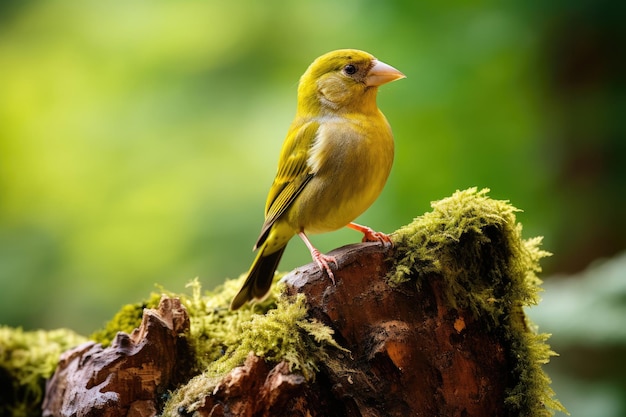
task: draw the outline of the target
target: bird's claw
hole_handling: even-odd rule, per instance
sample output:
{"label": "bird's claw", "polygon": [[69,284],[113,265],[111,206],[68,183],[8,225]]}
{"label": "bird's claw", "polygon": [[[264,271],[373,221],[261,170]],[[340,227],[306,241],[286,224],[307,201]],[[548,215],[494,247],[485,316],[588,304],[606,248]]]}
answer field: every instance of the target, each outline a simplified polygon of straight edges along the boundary
{"label": "bird's claw", "polygon": [[393,246],[393,243],[389,235],[384,233],[375,231],[369,227],[350,222],[347,226],[364,234],[362,242],[380,242],[384,246]]}
{"label": "bird's claw", "polygon": [[334,286],[335,284],[335,280],[334,275],[330,267],[329,263],[334,263],[337,268],[339,266],[335,257],[323,254],[317,250],[311,252],[313,258],[320,269],[321,270],[326,272],[331,281]]}
{"label": "bird's claw", "polygon": [[381,232],[377,232],[370,229],[368,232],[364,232],[364,236],[361,242],[380,242],[385,246],[389,245],[393,246],[393,243],[389,235]]}

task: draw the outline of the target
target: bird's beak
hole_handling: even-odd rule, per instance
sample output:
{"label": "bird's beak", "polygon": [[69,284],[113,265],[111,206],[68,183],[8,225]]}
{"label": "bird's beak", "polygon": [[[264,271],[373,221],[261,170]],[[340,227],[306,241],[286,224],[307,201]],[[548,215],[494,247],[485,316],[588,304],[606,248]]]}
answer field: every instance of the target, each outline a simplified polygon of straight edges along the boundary
{"label": "bird's beak", "polygon": [[365,79],[365,84],[368,86],[379,86],[399,79],[406,78],[404,74],[393,67],[378,60],[374,60],[374,65],[369,71]]}

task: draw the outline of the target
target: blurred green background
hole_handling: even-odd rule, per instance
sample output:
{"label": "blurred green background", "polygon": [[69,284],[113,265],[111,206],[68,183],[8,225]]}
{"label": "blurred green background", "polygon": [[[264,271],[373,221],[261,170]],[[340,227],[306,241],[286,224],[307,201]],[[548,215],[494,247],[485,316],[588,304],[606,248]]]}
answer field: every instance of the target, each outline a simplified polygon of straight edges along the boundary
{"label": "blurred green background", "polygon": [[[381,231],[393,231],[429,209],[429,203],[471,186],[491,188],[491,197],[509,200],[519,208],[525,236],[545,235],[544,247],[555,255],[545,261],[546,299],[532,314],[541,331],[555,333],[550,343],[562,355],[549,368],[557,395],[574,415],[619,416],[626,414],[626,334],[618,332],[626,312],[626,264],[619,256],[626,248],[626,118],[623,7],[619,1],[534,1],[322,1],[306,2],[205,1],[135,2],[3,1],[0,5],[0,323],[27,329],[67,327],[88,334],[102,325],[123,304],[142,300],[159,284],[172,291],[184,291],[185,284],[198,275],[206,289],[246,271],[254,256],[251,250],[261,226],[266,193],[273,178],[280,146],[295,110],[297,79],[317,55],[345,47],[364,49],[404,72],[408,78],[380,88],[379,105],[395,129],[397,155],[392,174],[380,199],[359,220]],[[323,252],[361,238],[355,232],[346,230],[312,238]],[[307,249],[294,238],[279,269],[286,270],[311,261]],[[614,258],[608,265],[585,270],[595,259]],[[618,284],[602,292],[612,270]],[[565,336],[558,334],[564,325],[581,322]],[[591,342],[587,336],[593,328],[605,331]],[[608,304],[596,317],[586,313]]]}

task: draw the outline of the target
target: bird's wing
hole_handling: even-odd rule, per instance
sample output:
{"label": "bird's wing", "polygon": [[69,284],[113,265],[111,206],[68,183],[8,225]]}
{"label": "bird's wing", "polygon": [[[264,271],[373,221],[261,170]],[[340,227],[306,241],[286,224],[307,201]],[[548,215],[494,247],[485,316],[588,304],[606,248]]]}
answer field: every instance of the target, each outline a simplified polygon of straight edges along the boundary
{"label": "bird's wing", "polygon": [[291,129],[283,145],[279,161],[278,171],[267,197],[265,212],[265,221],[255,248],[259,247],[266,239],[271,227],[291,204],[314,175],[308,163],[310,149],[315,140],[319,126],[318,122],[310,121]]}

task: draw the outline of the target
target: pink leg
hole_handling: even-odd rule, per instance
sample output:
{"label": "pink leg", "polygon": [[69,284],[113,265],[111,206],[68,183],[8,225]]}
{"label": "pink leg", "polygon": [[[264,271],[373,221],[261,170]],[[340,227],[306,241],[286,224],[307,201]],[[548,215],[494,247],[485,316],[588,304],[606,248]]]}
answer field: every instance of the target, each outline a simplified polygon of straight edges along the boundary
{"label": "pink leg", "polygon": [[367,226],[363,226],[352,222],[346,226],[358,231],[364,234],[362,241],[365,242],[380,242],[384,245],[390,244],[389,245],[393,246],[393,243],[388,235],[381,232],[377,232]]}
{"label": "pink leg", "polygon": [[304,242],[310,251],[311,255],[313,259],[321,270],[326,271],[334,286],[335,282],[334,275],[330,267],[329,263],[334,263],[337,267],[337,262],[335,257],[322,254],[321,252],[314,247],[304,232],[297,233]]}

